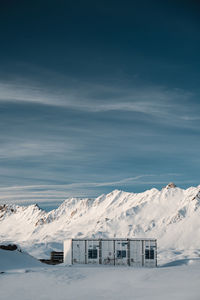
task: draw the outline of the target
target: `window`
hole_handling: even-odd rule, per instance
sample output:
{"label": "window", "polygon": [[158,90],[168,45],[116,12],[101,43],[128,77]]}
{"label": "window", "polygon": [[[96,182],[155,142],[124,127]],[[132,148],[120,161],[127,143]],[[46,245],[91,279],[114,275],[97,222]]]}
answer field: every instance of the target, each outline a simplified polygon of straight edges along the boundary
{"label": "window", "polygon": [[125,242],[122,242],[121,246],[122,244],[122,248],[123,247],[127,245],[129,243]]}
{"label": "window", "polygon": [[88,249],[88,259],[97,259],[97,249]]}
{"label": "window", "polygon": [[126,250],[117,250],[117,258],[126,258]]}
{"label": "window", "polygon": [[154,259],[154,250],[149,249],[151,250],[147,249],[145,251],[145,259]]}

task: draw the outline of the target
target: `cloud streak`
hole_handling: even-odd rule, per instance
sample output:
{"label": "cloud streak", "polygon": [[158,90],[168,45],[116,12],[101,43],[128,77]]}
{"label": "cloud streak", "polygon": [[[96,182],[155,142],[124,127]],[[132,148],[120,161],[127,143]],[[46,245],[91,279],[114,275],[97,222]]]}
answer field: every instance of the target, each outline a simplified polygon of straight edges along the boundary
{"label": "cloud streak", "polygon": [[158,184],[164,186],[168,183],[169,178],[176,178],[176,183],[189,184],[195,182],[191,180],[183,181],[185,180],[180,180],[181,174],[170,173],[168,174],[160,174],[159,176],[155,174],[145,174],[119,180],[107,182],[80,182],[67,184],[47,185],[36,185],[18,186],[0,187],[0,204],[7,203],[30,204],[39,202],[45,204],[46,202],[51,203],[60,203],[69,197],[94,197],[99,195],[102,193],[100,188],[108,187],[110,191],[123,186],[125,190],[130,186],[139,185],[148,187],[150,185],[153,187]]}
{"label": "cloud streak", "polygon": [[[85,84],[81,83],[78,87],[63,89],[56,88],[52,91],[50,87],[46,88],[44,86],[34,85],[30,82],[23,82],[25,83],[0,82],[0,101],[33,103],[38,104],[61,107],[82,111],[91,112],[129,111],[155,116],[159,116],[164,117],[170,115],[177,106],[176,102],[182,100],[187,100],[193,95],[189,92],[178,89],[169,90],[164,87],[156,86],[149,86],[137,88],[124,87],[103,85],[104,84]],[[191,120],[195,117],[191,115]]]}
{"label": "cloud streak", "polygon": [[[191,104],[193,99],[199,95],[186,90],[174,88],[172,89],[162,86],[152,85],[126,86],[123,81],[120,85],[89,83],[81,81],[75,83],[66,77],[67,87],[65,88],[56,85],[52,87],[36,83],[30,80],[19,80],[4,82],[0,81],[0,102],[37,105],[42,105],[67,110],[71,110],[78,113],[95,115],[96,114],[121,114],[125,113],[132,114],[148,118],[150,122],[164,125],[169,127],[199,129],[199,118],[197,106],[197,102],[194,107]],[[59,75],[56,74],[55,82],[59,82]]]}
{"label": "cloud streak", "polygon": [[[117,186],[127,184],[131,184],[134,182],[138,182],[145,183],[146,181],[140,179],[145,178],[149,178],[158,177],[158,175],[152,174],[142,174],[144,175],[140,175],[133,177],[125,178],[120,180],[104,182],[80,182],[76,183],[64,184],[58,185],[60,184],[54,185],[34,185],[20,186],[0,187],[0,191],[18,190],[35,189],[52,189],[56,188],[69,189],[73,188],[92,187],[112,186]],[[166,174],[161,174],[160,173],[159,178],[161,178],[164,176],[180,176],[180,174],[174,173],[170,173]]]}

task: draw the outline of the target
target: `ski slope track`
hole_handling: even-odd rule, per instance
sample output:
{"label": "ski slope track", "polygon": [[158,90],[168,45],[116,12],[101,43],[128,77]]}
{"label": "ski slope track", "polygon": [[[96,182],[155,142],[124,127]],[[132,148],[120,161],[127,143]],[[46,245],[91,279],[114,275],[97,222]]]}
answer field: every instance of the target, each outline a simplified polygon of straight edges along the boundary
{"label": "ski slope track", "polygon": [[62,250],[62,244],[64,239],[71,238],[85,238],[128,237],[132,238],[137,237],[157,238],[158,242],[158,259],[161,264],[169,262],[173,260],[175,256],[179,259],[195,258],[200,256],[200,186],[196,187],[191,187],[185,190],[169,184],[160,191],[154,188],[141,193],[130,193],[117,190],[105,195],[104,194],[94,199],[84,198],[70,198],[64,201],[58,208],[47,213],[39,208],[37,205],[24,206],[10,205],[0,205],[0,242],[5,243],[12,242],[18,244],[22,249],[39,258],[47,258],[51,250]]}

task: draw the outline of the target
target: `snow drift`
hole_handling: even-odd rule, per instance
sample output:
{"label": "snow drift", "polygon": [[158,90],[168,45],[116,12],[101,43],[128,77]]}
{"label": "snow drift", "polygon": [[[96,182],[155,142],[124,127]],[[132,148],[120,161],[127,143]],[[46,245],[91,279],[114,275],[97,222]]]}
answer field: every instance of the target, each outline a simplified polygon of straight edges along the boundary
{"label": "snow drift", "polygon": [[19,250],[12,251],[4,250],[0,249],[0,272],[4,272],[10,270],[15,270],[31,268],[40,267],[43,265],[37,260],[33,257],[26,253],[18,251]]}

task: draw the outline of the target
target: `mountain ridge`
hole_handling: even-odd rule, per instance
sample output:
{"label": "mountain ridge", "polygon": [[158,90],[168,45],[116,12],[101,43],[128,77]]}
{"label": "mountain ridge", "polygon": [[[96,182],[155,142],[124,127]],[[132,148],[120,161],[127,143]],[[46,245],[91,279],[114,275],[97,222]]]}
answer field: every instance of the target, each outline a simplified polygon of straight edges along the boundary
{"label": "mountain ridge", "polygon": [[196,187],[191,187],[185,190],[175,186],[167,186],[160,191],[154,188],[147,190],[142,193],[131,193],[119,190],[115,190],[107,194],[103,194],[96,198],[68,198],[56,209],[49,212],[45,212],[36,205],[23,206],[15,205],[4,205],[0,206],[0,242],[11,241],[18,244],[33,255],[41,257],[49,253],[50,249],[56,250],[61,249],[63,240],[69,238],[83,238],[128,237],[152,237],[158,239],[159,247],[161,252],[168,249],[178,249],[184,253],[189,250],[193,251],[193,255],[200,255],[198,238],[200,235],[200,185]]}

